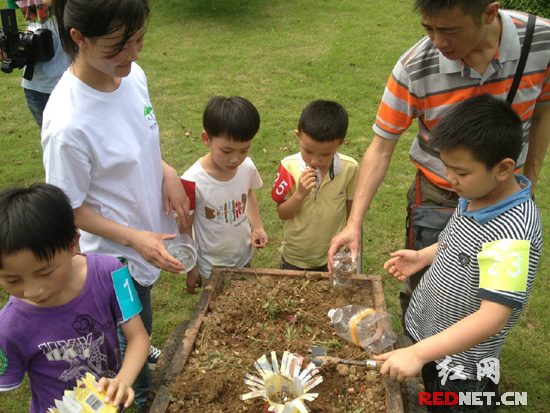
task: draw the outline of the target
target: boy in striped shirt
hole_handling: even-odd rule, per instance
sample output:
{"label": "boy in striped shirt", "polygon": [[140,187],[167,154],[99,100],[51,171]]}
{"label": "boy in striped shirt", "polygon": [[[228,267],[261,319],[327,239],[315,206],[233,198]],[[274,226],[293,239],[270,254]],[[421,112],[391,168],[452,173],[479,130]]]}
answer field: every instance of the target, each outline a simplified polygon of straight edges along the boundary
{"label": "boy in striped shirt", "polygon": [[384,267],[391,275],[402,281],[422,267],[431,265],[413,293],[405,318],[406,331],[415,345],[381,355],[377,359],[386,361],[381,370],[382,375],[401,381],[409,379],[422,369],[427,392],[444,391],[464,392],[473,391],[498,393],[498,369],[492,377],[484,377],[480,368],[490,360],[498,360],[509,330],[518,320],[531,290],[542,248],[542,232],[539,212],[530,194],[531,184],[525,177],[515,174],[517,158],[521,152],[522,138],[521,120],[507,103],[486,94],[467,99],[446,115],[433,130],[432,144],[440,151],[447,178],[460,198],[458,206],[436,243],[420,251],[402,250],[392,253]]}

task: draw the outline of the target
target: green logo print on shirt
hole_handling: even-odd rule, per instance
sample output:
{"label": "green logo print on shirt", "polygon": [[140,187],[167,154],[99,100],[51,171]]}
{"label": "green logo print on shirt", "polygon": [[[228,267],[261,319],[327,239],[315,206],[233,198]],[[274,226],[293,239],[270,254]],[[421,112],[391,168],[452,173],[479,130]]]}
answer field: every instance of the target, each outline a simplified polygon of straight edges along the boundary
{"label": "green logo print on shirt", "polygon": [[143,112],[145,118],[149,121],[151,130],[155,129],[157,126],[156,116],[155,115],[152,106],[145,104]]}

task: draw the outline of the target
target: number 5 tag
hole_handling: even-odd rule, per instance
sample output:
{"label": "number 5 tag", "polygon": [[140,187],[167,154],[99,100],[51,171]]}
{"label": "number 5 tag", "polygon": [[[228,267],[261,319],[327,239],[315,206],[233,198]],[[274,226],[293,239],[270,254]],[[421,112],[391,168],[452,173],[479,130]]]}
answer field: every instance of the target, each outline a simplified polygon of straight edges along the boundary
{"label": "number 5 tag", "polygon": [[142,306],[127,267],[124,267],[111,273],[116,296],[122,313],[123,319],[125,321],[140,313]]}
{"label": "number 5 tag", "polygon": [[480,271],[480,281],[479,288],[490,289],[513,292],[525,292],[526,290],[529,262],[530,242],[526,240],[512,240],[506,239],[484,244],[482,250],[478,255],[478,260]]}

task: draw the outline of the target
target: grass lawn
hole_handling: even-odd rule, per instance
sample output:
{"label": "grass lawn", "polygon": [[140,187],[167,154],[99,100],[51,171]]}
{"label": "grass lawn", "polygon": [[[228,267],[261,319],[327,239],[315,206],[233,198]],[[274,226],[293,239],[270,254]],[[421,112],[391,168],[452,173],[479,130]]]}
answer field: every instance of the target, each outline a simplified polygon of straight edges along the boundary
{"label": "grass lawn", "polygon": [[[283,225],[277,216],[274,202],[269,197],[280,159],[299,150],[294,132],[301,110],[313,99],[339,100],[348,110],[351,118],[346,144],[340,151],[359,160],[373,136],[372,126],[387,77],[399,56],[424,34],[419,17],[412,12],[412,1],[396,0],[270,0],[150,0],[151,8],[150,24],[139,62],[147,74],[152,103],[160,126],[163,158],[182,173],[207,151],[200,141],[202,111],[208,99],[215,95],[241,95],[252,101],[261,113],[261,126],[250,153],[264,181],[264,187],[257,192],[265,228],[270,238],[269,246],[255,254],[253,267],[278,267]],[[501,391],[528,392],[528,407],[502,409],[523,412],[546,412],[550,403],[547,387],[550,365],[546,350],[549,327],[547,290],[549,263],[545,248],[529,303],[520,320],[511,332],[502,355]],[[383,274],[382,266],[391,251],[401,248],[404,242],[405,194],[416,173],[408,158],[408,150],[416,129],[412,128],[401,137],[387,175],[371,206],[364,223],[364,273]],[[25,185],[44,180],[39,132],[26,106],[20,83],[21,72],[1,74],[0,101],[2,105],[0,116],[0,188]],[[181,276],[163,273],[152,292],[155,318],[153,343],[161,347],[176,324],[190,317],[198,296],[186,296],[182,291],[184,283]],[[28,411],[29,389],[25,386],[15,392],[0,395],[0,412],[18,413]],[[549,162],[543,168],[537,191],[537,202],[545,224],[544,238],[548,240],[550,197],[548,188]],[[385,275],[384,284],[389,310],[395,317],[394,327],[399,330],[400,308],[397,300],[400,283]],[[7,295],[1,291],[0,305],[6,301]],[[4,8],[7,0],[0,0],[0,8]]]}

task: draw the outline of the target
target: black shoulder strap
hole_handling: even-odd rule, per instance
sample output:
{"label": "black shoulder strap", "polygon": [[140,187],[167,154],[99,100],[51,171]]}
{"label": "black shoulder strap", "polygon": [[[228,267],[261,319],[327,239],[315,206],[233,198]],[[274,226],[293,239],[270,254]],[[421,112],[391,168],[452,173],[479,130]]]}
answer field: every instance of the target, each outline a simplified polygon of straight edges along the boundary
{"label": "black shoulder strap", "polygon": [[515,96],[521,80],[527,59],[529,53],[534,31],[536,16],[532,14],[529,14],[526,30],[525,36],[520,58],[511,88],[506,99],[508,103],[512,103]]}

